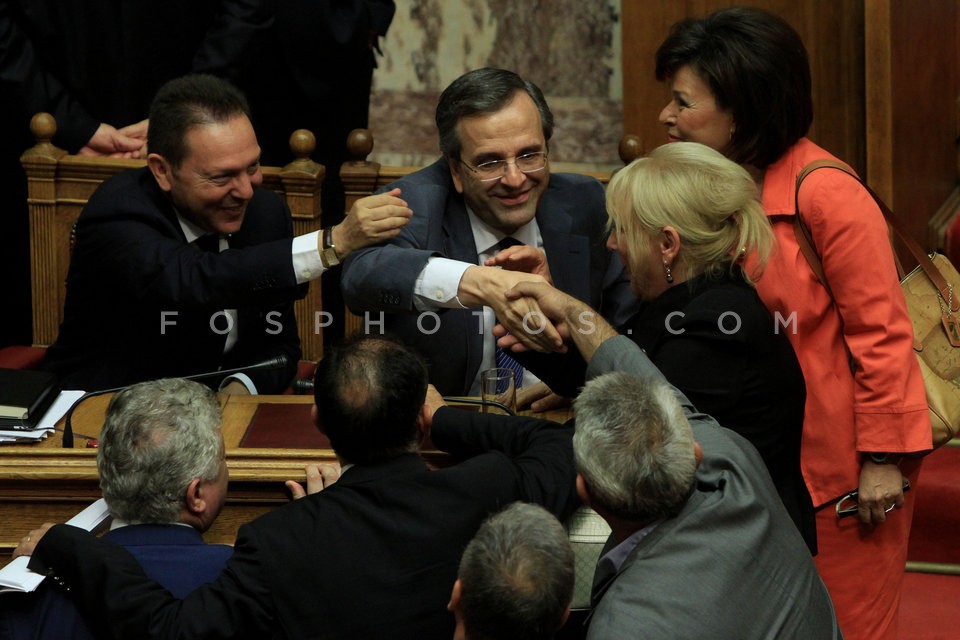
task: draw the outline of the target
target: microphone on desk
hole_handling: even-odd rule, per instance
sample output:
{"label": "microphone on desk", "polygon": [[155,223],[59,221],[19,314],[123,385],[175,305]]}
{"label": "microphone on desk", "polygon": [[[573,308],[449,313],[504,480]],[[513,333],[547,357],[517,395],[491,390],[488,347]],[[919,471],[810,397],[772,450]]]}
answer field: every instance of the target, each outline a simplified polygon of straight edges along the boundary
{"label": "microphone on desk", "polygon": [[[254,364],[245,366],[177,377],[189,380],[200,380],[208,378],[221,376],[225,377],[230,375],[258,370],[270,370],[286,368],[290,359],[284,354],[280,354]],[[66,412],[62,440],[62,448],[74,448],[74,435],[72,427],[72,416],[75,409],[88,398],[121,391],[137,383],[127,385],[86,392],[72,404]]]}

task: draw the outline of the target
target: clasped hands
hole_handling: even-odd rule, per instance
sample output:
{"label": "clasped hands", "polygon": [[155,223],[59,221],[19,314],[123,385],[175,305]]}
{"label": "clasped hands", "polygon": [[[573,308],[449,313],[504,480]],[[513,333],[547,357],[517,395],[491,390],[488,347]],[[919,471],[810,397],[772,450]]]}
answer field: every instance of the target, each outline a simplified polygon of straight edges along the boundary
{"label": "clasped hands", "polygon": [[519,352],[527,350],[563,353],[568,350],[565,342],[569,340],[569,327],[563,316],[563,309],[568,303],[569,297],[553,287],[551,274],[544,252],[534,247],[521,245],[505,249],[486,261],[485,266],[502,268],[497,283],[499,290],[486,297],[486,303],[494,309],[499,324],[493,330],[500,348]]}

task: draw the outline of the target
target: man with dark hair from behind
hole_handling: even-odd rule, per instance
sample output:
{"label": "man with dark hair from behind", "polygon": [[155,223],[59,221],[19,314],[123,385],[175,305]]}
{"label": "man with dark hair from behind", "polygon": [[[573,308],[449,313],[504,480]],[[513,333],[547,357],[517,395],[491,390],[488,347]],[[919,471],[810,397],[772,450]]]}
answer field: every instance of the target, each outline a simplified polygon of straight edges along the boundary
{"label": "man with dark hair from behind", "polygon": [[[77,528],[60,525],[51,528],[32,552],[31,569],[54,573],[83,610],[107,621],[116,635],[126,638],[225,637],[234,638],[450,638],[454,631],[454,617],[446,609],[462,552],[485,519],[504,505],[519,500],[541,504],[561,519],[577,507],[571,442],[572,427],[532,418],[485,414],[446,407],[434,387],[428,387],[426,365],[413,350],[382,337],[361,337],[330,351],[317,365],[314,417],[339,457],[344,472],[334,484],[247,523],[240,528],[232,557],[220,577],[179,601],[147,578],[126,553]],[[418,444],[428,440],[460,462],[432,471],[418,455]]]}
{"label": "man with dark hair from behind", "polygon": [[574,557],[565,529],[554,516],[538,505],[515,502],[487,520],[464,551],[448,608],[454,613],[457,623],[454,640],[532,640],[552,638],[569,616],[574,584]]}
{"label": "man with dark hair from behind", "polygon": [[[106,538],[129,549],[146,573],[179,597],[218,576],[232,550],[229,545],[205,544],[201,536],[217,518],[226,498],[228,474],[224,457],[220,405],[211,390],[199,383],[180,379],[164,379],[137,384],[116,394],[108,408],[96,456],[101,489],[113,521]],[[95,633],[71,602],[51,584],[43,584],[35,594],[5,594],[0,600],[0,637],[7,639],[79,640],[93,638]]]}

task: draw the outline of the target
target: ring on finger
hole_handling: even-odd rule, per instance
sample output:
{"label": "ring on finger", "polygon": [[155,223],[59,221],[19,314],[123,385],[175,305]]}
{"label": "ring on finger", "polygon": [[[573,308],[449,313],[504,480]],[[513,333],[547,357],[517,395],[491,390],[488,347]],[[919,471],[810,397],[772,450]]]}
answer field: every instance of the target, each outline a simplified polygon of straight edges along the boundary
{"label": "ring on finger", "polygon": [[889,513],[890,512],[896,507],[895,503],[892,503],[884,509],[885,513]]}

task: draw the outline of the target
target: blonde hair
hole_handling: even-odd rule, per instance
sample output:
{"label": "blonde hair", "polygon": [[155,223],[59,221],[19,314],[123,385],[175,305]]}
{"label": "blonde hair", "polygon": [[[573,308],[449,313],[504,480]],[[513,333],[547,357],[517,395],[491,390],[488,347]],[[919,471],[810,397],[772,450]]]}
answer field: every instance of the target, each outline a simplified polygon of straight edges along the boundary
{"label": "blonde hair", "polygon": [[752,274],[743,273],[745,279],[751,283],[759,277],[773,247],[774,235],[758,198],[756,184],[744,168],[707,146],[692,142],[674,142],[658,147],[648,155],[635,160],[614,175],[607,188],[606,201],[610,221],[627,247],[631,275],[638,267],[640,257],[650,250],[644,236],[656,235],[666,226],[675,227],[681,239],[680,267],[686,271],[681,274],[686,280],[701,273],[716,277],[724,268],[733,271],[746,255],[753,253],[756,259]]}

